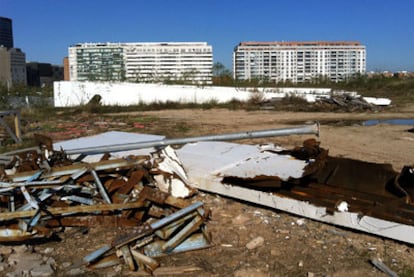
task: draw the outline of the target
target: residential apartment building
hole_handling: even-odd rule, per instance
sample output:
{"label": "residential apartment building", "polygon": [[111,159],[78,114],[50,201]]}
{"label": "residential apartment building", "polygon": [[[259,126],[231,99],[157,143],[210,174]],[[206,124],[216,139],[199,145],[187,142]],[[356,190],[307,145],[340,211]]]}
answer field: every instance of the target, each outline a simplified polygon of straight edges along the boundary
{"label": "residential apartment building", "polygon": [[213,62],[212,47],[204,42],[168,42],[164,43],[91,43],[77,44],[69,47],[69,74],[70,80],[76,81],[91,80],[107,80],[141,82],[150,82],[183,81],[191,83],[204,84],[210,84],[212,80],[212,66]]}
{"label": "residential apartment building", "polygon": [[233,77],[238,80],[244,80],[259,79],[272,82],[279,82],[290,81],[294,83],[308,82],[320,78],[326,78],[334,82],[343,81],[358,73],[364,74],[366,70],[366,48],[358,42],[351,42],[347,41],[333,42],[323,41],[321,42],[242,42],[234,48],[233,57]]}
{"label": "residential apartment building", "polygon": [[92,81],[120,81],[125,79],[123,47],[119,44],[107,43],[85,43],[75,45],[69,48],[69,70],[70,80],[75,81],[83,81],[87,80]]}

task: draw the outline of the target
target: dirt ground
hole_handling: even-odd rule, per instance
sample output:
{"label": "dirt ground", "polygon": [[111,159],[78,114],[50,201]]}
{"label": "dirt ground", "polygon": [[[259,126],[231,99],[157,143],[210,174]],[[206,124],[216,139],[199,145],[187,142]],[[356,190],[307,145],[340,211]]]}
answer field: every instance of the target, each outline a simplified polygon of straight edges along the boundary
{"label": "dirt ground", "polygon": [[[313,221],[288,214],[282,211],[267,208],[216,195],[201,192],[195,197],[205,202],[205,207],[212,210],[212,216],[207,226],[212,235],[214,245],[207,249],[168,256],[159,259],[161,267],[172,268],[165,276],[375,276],[385,276],[369,262],[369,258],[379,258],[393,270],[402,276],[414,276],[414,247],[410,245]],[[408,131],[412,126],[380,124],[373,126],[362,126],[361,122],[370,119],[414,118],[414,107],[395,113],[391,112],[361,113],[301,113],[291,112],[226,110],[222,109],[196,110],[175,110],[155,111],[108,115],[108,117],[84,115],[83,122],[95,122],[109,120],[120,122],[145,118],[135,130],[130,128],[131,124],[111,126],[111,129],[166,135],[170,137],[184,137],[241,131],[260,130],[308,124],[315,121],[320,121],[320,137],[321,147],[329,150],[330,155],[347,157],[379,163],[389,163],[398,171],[405,165],[412,165],[414,161],[414,133]],[[76,265],[86,255],[115,238],[119,230],[115,228],[93,227],[86,234],[73,229],[59,235],[62,240],[49,242],[35,247],[40,250],[47,248],[52,248],[58,267],[57,271],[59,276],[63,275],[62,263],[69,262]],[[239,143],[274,143],[287,148],[301,145],[303,140],[312,136],[306,135],[249,140]],[[143,272],[132,272],[123,264],[110,268],[88,271],[88,276],[141,276]],[[263,245],[252,250],[246,249],[246,243],[260,236],[264,239]],[[173,274],[172,269],[183,266],[189,268],[188,272]],[[99,129],[84,135],[103,130]],[[91,126],[102,126],[91,123]],[[151,122],[151,118],[158,119]]]}

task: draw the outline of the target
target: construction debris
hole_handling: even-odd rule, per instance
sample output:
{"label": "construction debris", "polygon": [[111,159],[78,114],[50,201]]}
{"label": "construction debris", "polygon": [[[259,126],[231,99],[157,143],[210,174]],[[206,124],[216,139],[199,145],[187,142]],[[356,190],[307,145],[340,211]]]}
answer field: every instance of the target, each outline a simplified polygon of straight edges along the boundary
{"label": "construction debris", "polygon": [[121,235],[110,245],[105,245],[82,259],[87,264],[89,264],[94,267],[100,267],[111,266],[115,256],[122,257],[131,270],[145,269],[152,273],[160,264],[152,258],[168,254],[210,247],[210,236],[206,231],[204,223],[208,215],[202,207],[203,202],[196,202],[172,214],[150,224],[145,223],[136,228],[132,233]]}
{"label": "construction debris", "polygon": [[[20,143],[22,140],[21,133],[21,129],[20,112],[17,110],[10,110],[6,111],[0,111],[0,124],[11,138],[13,139],[15,143]],[[14,128],[10,128],[9,124],[14,125]],[[6,120],[12,117],[11,123],[8,122],[11,120]],[[5,139],[2,136],[1,140]]]}
{"label": "construction debris", "polygon": [[377,98],[356,96],[348,94],[334,94],[330,96],[332,97],[321,98],[317,101],[317,105],[325,107],[328,109],[331,108],[352,112],[353,111],[376,110],[380,107],[390,105],[391,101],[388,99]]}
{"label": "construction debris", "polygon": [[[0,242],[19,242],[47,238],[67,227],[88,227],[98,225],[128,227],[114,239],[83,258],[83,263],[92,269],[102,268],[123,263],[131,270],[144,270],[153,274],[159,266],[158,257],[175,253],[210,247],[213,243],[205,225],[209,217],[209,210],[204,208],[204,202],[191,200],[199,189],[278,209],[312,219],[347,227],[409,243],[414,243],[411,235],[414,230],[414,171],[412,166],[407,166],[400,172],[395,172],[390,165],[372,163],[342,158],[330,157],[327,150],[320,147],[320,142],[313,138],[304,141],[303,146],[288,150],[272,145],[247,145],[215,141],[219,139],[225,140],[295,134],[319,134],[319,124],[304,127],[262,131],[170,140],[161,137],[117,132],[98,135],[55,144],[46,137],[38,136],[39,147],[4,154],[0,156],[1,171],[0,182]],[[246,248],[253,250],[263,245],[264,239],[258,236],[246,244]],[[234,225],[246,219],[240,217],[233,219]],[[174,148],[170,144],[183,146]]]}
{"label": "construction debris", "polygon": [[[188,143],[177,149],[173,159],[183,166],[191,184],[201,190],[267,206],[305,217],[354,229],[414,244],[414,238],[408,234],[414,230],[414,209],[412,204],[414,181],[414,171],[411,165],[399,172],[394,171],[390,164],[379,164],[343,158],[330,157],[327,150],[320,147],[320,143],[313,138],[305,141],[303,146],[288,151],[272,145],[262,145],[258,146],[214,141],[203,141]],[[111,149],[120,151],[133,150],[135,146],[147,145],[145,141],[122,146],[104,140],[99,136],[94,137],[99,143],[92,152],[89,147],[82,150],[96,155],[97,149],[105,149],[108,145]],[[79,149],[73,148],[68,150],[76,154],[83,153]],[[162,145],[166,140],[161,140],[158,144],[151,140],[151,145]],[[138,153],[142,154],[142,149],[137,149]]]}
{"label": "construction debris", "polygon": [[47,238],[67,227],[88,227],[96,225],[133,227],[135,232],[124,234],[111,244],[84,258],[85,263],[95,268],[113,265],[117,261],[112,257],[105,256],[102,260],[100,256],[114,250],[112,254],[122,258],[131,270],[144,269],[153,272],[159,264],[154,258],[163,255],[208,247],[212,244],[205,225],[209,213],[200,202],[193,203],[188,198],[196,192],[187,179],[185,172],[178,160],[174,155],[174,151],[167,147],[146,155],[129,155],[123,158],[112,157],[108,154],[102,156],[99,161],[89,163],[72,160],[65,152],[54,150],[50,141],[39,135],[39,147],[5,155],[0,182],[0,242],[28,241]]}

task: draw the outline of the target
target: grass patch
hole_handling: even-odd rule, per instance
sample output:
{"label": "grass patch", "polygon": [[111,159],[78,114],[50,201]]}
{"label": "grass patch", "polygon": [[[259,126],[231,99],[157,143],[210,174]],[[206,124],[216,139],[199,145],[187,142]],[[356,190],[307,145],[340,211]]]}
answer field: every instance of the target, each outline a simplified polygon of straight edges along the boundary
{"label": "grass patch", "polygon": [[183,133],[183,134],[186,133],[191,130],[191,127],[184,122],[179,122],[177,123],[176,123],[174,127],[173,128],[173,129],[175,132],[180,134]]}

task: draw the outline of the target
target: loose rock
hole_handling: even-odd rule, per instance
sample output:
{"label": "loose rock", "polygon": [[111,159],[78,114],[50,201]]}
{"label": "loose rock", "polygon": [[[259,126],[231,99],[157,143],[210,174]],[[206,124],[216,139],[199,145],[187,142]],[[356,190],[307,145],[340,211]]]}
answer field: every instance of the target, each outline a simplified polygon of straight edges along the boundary
{"label": "loose rock", "polygon": [[252,240],[246,244],[246,248],[250,250],[254,249],[263,245],[264,243],[264,238],[260,236],[258,237],[257,237]]}

